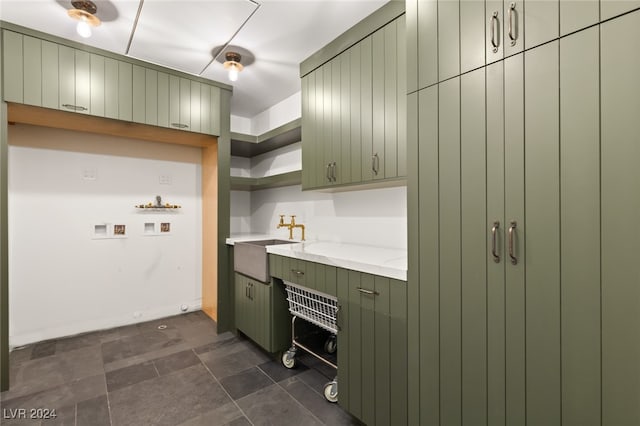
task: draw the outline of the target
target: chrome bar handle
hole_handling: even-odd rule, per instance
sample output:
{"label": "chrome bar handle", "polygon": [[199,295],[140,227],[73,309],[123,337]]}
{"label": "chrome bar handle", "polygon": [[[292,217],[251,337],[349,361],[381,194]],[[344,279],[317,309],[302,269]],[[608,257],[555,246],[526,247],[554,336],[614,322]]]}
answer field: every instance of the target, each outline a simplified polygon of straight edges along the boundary
{"label": "chrome bar handle", "polygon": [[171,126],[174,127],[181,129],[184,129],[190,127],[186,124],[180,123],[171,123]]}
{"label": "chrome bar handle", "polygon": [[329,182],[331,182],[331,174],[330,176],[331,163],[327,163],[326,170],[326,177]]}
{"label": "chrome bar handle", "polygon": [[62,104],[62,106],[68,109],[75,111],[87,111],[88,109],[87,107],[69,104]]}
{"label": "chrome bar handle", "polygon": [[495,263],[499,263],[500,261],[500,257],[498,253],[497,255],[497,248],[496,237],[498,229],[500,224],[498,220],[493,223],[492,231],[491,229],[492,235],[492,255]]}
{"label": "chrome bar handle", "polygon": [[337,181],[336,174],[336,162],[333,162],[332,165],[332,178],[333,182],[335,182]]}
{"label": "chrome bar handle", "polygon": [[376,154],[372,155],[372,170],[374,174],[374,175],[378,175],[379,171],[379,158],[378,153],[374,153]]}
{"label": "chrome bar handle", "polygon": [[291,269],[291,272],[299,276],[303,276],[305,274],[304,272],[299,270]]}
{"label": "chrome bar handle", "polygon": [[338,331],[341,331],[342,327],[342,316],[341,309],[342,309],[341,305],[337,305],[336,312],[336,326]]}
{"label": "chrome bar handle", "polygon": [[494,11],[491,18],[491,43],[493,47],[493,53],[497,53],[498,51],[499,44],[499,40],[496,36],[496,25],[495,27],[496,21],[499,25],[498,15],[498,11]]}
{"label": "chrome bar handle", "polygon": [[375,296],[379,295],[379,292],[358,287],[357,290],[361,293],[369,295],[373,295]]}
{"label": "chrome bar handle", "polygon": [[245,295],[248,299],[249,297],[249,285],[247,282],[245,289]]}
{"label": "chrome bar handle", "polygon": [[511,46],[515,46],[516,44],[517,36],[517,32],[514,36],[514,33],[513,28],[514,30],[513,21],[513,15],[516,8],[516,4],[515,2],[511,2],[509,7],[508,18],[508,34],[511,41]]}
{"label": "chrome bar handle", "polygon": [[518,260],[514,253],[514,232],[517,226],[517,222],[515,221],[511,221],[508,233],[509,235],[509,255],[511,259],[511,263],[515,266],[518,262]]}

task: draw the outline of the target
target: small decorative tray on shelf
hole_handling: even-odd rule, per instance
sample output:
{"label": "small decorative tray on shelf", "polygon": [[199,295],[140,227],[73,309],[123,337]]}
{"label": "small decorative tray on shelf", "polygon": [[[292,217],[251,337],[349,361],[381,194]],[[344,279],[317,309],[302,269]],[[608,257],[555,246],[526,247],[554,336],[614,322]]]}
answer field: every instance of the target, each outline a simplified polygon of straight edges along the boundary
{"label": "small decorative tray on shelf", "polygon": [[146,204],[143,204],[135,205],[135,208],[144,209],[178,209],[182,207],[179,205],[167,203],[163,204],[162,201],[161,196],[156,196],[156,202],[154,203],[150,202]]}

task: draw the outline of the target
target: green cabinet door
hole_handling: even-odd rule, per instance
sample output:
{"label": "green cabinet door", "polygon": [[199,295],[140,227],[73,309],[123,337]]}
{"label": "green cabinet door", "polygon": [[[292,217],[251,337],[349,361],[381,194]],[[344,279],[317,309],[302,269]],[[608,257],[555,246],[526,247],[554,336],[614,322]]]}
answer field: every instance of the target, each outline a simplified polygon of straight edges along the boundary
{"label": "green cabinet door", "polygon": [[75,104],[79,108],[77,112],[87,114],[91,114],[91,69],[90,54],[87,52],[75,50]]}
{"label": "green cabinet door", "polygon": [[640,12],[637,11],[601,25],[601,168],[602,308],[602,425],[631,425],[640,424],[640,340],[640,287],[637,280],[640,275],[640,229],[637,225],[637,220],[640,215],[640,195],[638,188],[640,173],[637,161],[640,155],[638,136],[640,132],[640,99],[638,95],[640,88],[640,52],[637,48],[620,50],[620,40],[640,40]]}
{"label": "green cabinet door", "polygon": [[595,27],[560,39],[560,109],[561,125],[560,129],[561,235],[561,293],[562,311],[561,322],[562,344],[562,425],[601,425],[601,410],[600,301],[601,281],[600,232],[600,181],[599,38],[599,29]]}
{"label": "green cabinet door", "polygon": [[460,74],[460,2],[457,0],[438,0],[437,8],[438,48],[438,81],[443,81]]}
{"label": "green cabinet door", "polygon": [[342,177],[344,166],[341,160],[341,140],[342,132],[341,123],[342,119],[341,112],[341,66],[343,55],[339,55],[328,64],[331,71],[330,118],[330,130],[331,134],[330,145],[330,149],[327,158],[331,164],[331,184],[337,184],[342,183]]}
{"label": "green cabinet door", "polygon": [[149,125],[158,126],[158,72],[150,69],[145,69],[145,118],[144,122]]}
{"label": "green cabinet door", "polygon": [[325,175],[324,186],[332,185],[333,181],[333,163],[334,159],[332,150],[333,146],[333,139],[332,123],[334,118],[332,111],[333,104],[332,103],[332,75],[332,63],[327,61],[321,68],[323,77],[322,82],[323,113],[321,122],[323,138],[321,146],[322,148],[322,162]]}
{"label": "green cabinet door", "polygon": [[[525,425],[526,396],[525,387],[526,379],[525,354],[525,266],[523,261],[526,257],[525,248],[526,225],[525,209],[525,153],[524,102],[524,53],[504,59],[504,192],[504,220],[502,244],[505,262],[505,320],[505,372],[506,376],[505,391],[506,395],[505,406],[506,425]],[[512,226],[512,254],[518,260],[514,264],[509,253],[509,230]]]}
{"label": "green cabinet door", "polygon": [[119,119],[119,67],[118,65],[119,61],[109,58],[105,58],[105,117],[115,119]]}
{"label": "green cabinet door", "polygon": [[[407,22],[407,28],[416,34],[411,39],[417,38],[415,50],[417,50],[417,74],[418,84],[417,89],[421,89],[432,85],[438,82],[439,70],[439,59],[438,55],[439,41],[438,36],[439,0],[415,0],[417,3],[415,12],[418,16],[412,19],[413,23]],[[415,24],[418,29],[413,29]],[[412,60],[409,55],[408,60]],[[407,18],[411,17],[408,13]]]}
{"label": "green cabinet door", "polygon": [[179,87],[179,123],[181,124],[180,128],[187,130],[191,130],[191,81],[185,78],[180,78]]}
{"label": "green cabinet door", "polygon": [[221,136],[221,118],[222,116],[220,112],[221,104],[221,89],[218,87],[211,86],[211,115],[210,113],[211,121],[211,135]]}
{"label": "green cabinet door", "polygon": [[105,106],[106,102],[105,97],[105,59],[102,55],[90,54],[90,106],[91,115],[102,117],[105,117]]}
{"label": "green cabinet door", "polygon": [[396,89],[395,93],[397,106],[396,112],[397,134],[396,146],[397,164],[396,176],[407,177],[407,100],[405,94],[407,91],[407,75],[406,71],[407,63],[406,34],[406,21],[405,16],[401,16],[398,20],[397,29],[396,45],[397,59],[395,64],[396,68]]}
{"label": "green cabinet door", "polygon": [[598,23],[600,18],[600,0],[560,0],[560,36],[563,36]]}
{"label": "green cabinet door", "polygon": [[485,69],[481,68],[461,76],[460,81],[461,128],[460,139],[460,154],[461,174],[460,178],[461,212],[461,288],[460,292],[462,347],[461,367],[462,371],[462,425],[487,425],[487,305],[487,285],[486,244],[488,232],[486,225],[487,193],[486,183],[485,94]]}
{"label": "green cabinet door", "polygon": [[314,148],[315,140],[313,132],[310,126],[313,124],[315,117],[311,117],[310,99],[309,90],[310,77],[313,73],[301,77],[301,114],[302,162],[303,166],[302,171],[302,189],[304,190],[313,187],[310,177],[313,173],[311,170],[314,164],[312,153],[312,149]]}
{"label": "green cabinet door", "polygon": [[201,103],[201,92],[203,84],[195,81],[190,81],[190,131],[201,133],[202,132]]}
{"label": "green cabinet door", "polygon": [[75,86],[75,53],[74,49],[61,45],[58,47],[59,61],[59,103],[58,108],[69,111],[76,111]]}
{"label": "green cabinet door", "polygon": [[460,28],[460,72],[464,73],[482,66],[485,64],[485,7],[484,1],[474,0],[460,0],[459,12]]}
{"label": "green cabinet door", "polygon": [[461,243],[461,208],[460,199],[461,195],[460,144],[460,78],[456,77],[440,84],[439,103],[439,176],[440,242],[439,247],[440,293],[440,406],[441,424],[460,425],[462,420],[460,409],[462,405],[461,349],[461,263],[460,259]]}
{"label": "green cabinet door", "polygon": [[526,0],[525,10],[520,10],[524,16],[524,45],[525,49],[530,49],[555,39],[559,37],[559,29],[560,25],[559,12],[559,0]]}
{"label": "green cabinet door", "polygon": [[640,0],[600,0],[600,21],[602,22],[616,16],[621,15],[625,13],[633,10],[640,7]]}
{"label": "green cabinet door", "polygon": [[211,120],[212,122],[211,109],[211,93],[212,87],[207,84],[202,83],[200,87],[200,104],[199,108],[200,122],[200,132],[204,134],[212,135]]}
{"label": "green cabinet door", "polygon": [[[399,51],[404,51],[405,46],[398,46],[398,29],[401,25],[395,20],[385,26],[383,30],[384,40],[384,148],[380,155],[381,156],[380,163],[377,167],[379,174],[375,177],[386,178],[394,178],[398,176],[398,131],[403,122],[403,118],[398,116],[398,110],[399,106],[397,94],[398,92],[399,72],[404,76],[404,65],[400,71],[397,66],[400,60],[399,55]],[[406,103],[406,95],[402,102]]]}
{"label": "green cabinet door", "polygon": [[157,125],[161,127],[170,127],[171,120],[170,115],[171,110],[170,105],[170,81],[168,73],[158,72],[157,83]]}
{"label": "green cabinet door", "polygon": [[561,418],[560,299],[560,225],[559,140],[559,42],[555,41],[539,48],[525,52],[525,207],[526,231],[524,235],[527,252],[525,260],[526,280],[526,351],[527,373],[526,380],[527,402],[527,424],[560,425]]}
{"label": "green cabinet door", "polygon": [[24,86],[23,95],[23,101],[25,104],[38,106],[42,106],[42,44],[41,40],[27,36],[23,36],[23,54],[24,80],[28,83]]}
{"label": "green cabinet door", "polygon": [[42,106],[48,108],[59,109],[59,66],[58,45],[54,43],[46,41],[42,41],[42,68],[48,71],[42,74]]}
{"label": "green cabinet door", "polygon": [[385,149],[385,34],[384,29],[376,32],[372,36],[372,139],[372,143],[369,154],[373,180],[383,179],[385,175],[385,159],[384,155]]}
{"label": "green cabinet door", "polygon": [[8,31],[3,31],[3,53],[3,99],[8,102],[23,103],[24,74],[23,63],[23,35]]}
{"label": "green cabinet door", "polygon": [[356,44],[349,49],[349,84],[350,92],[348,96],[350,109],[349,116],[349,124],[350,132],[349,136],[350,158],[351,162],[350,169],[351,173],[350,182],[360,182],[362,179],[362,150],[361,109],[362,105],[361,98],[361,48],[360,44]]}
{"label": "green cabinet door", "polygon": [[118,119],[126,121],[132,121],[133,114],[132,110],[133,106],[133,84],[132,80],[133,76],[132,64],[121,61],[118,61]]}
{"label": "green cabinet door", "polygon": [[351,170],[352,162],[351,156],[352,152],[351,147],[351,111],[350,100],[351,74],[350,70],[351,64],[351,55],[349,49],[340,55],[340,92],[339,96],[340,106],[340,129],[339,146],[333,145],[340,158],[340,166],[337,174],[338,182],[342,184],[347,184],[352,182],[352,174]]}
{"label": "green cabinet door", "polygon": [[187,125],[180,122],[180,78],[173,75],[169,75],[169,84],[168,88],[169,98],[169,126],[176,129],[180,129]]}
{"label": "green cabinet door", "polygon": [[504,61],[491,64],[486,67],[486,185],[487,214],[485,224],[486,246],[486,332],[487,350],[486,354],[487,394],[487,425],[506,426],[505,413],[505,265],[510,264],[504,242],[506,224],[505,219],[505,147],[504,129],[505,125],[504,110]]}
{"label": "green cabinet door", "polygon": [[132,72],[132,121],[138,123],[144,124],[146,121],[146,73],[145,68],[137,65],[133,65]]}
{"label": "green cabinet door", "polygon": [[360,81],[361,109],[360,112],[361,136],[361,167],[362,171],[361,180],[366,182],[373,180],[372,150],[373,150],[372,142],[374,134],[373,115],[373,63],[372,36],[369,36],[360,43],[360,72],[361,70]]}

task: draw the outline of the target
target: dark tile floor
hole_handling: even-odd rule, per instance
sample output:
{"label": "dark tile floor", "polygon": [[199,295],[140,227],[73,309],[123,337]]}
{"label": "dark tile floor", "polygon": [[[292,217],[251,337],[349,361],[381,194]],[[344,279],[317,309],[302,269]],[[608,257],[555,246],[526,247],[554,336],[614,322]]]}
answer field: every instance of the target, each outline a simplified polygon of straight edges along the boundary
{"label": "dark tile floor", "polygon": [[[229,333],[217,334],[216,324],[200,311],[187,314],[119,328],[34,344],[11,353],[11,390],[0,394],[0,424],[5,425],[75,425],[79,426],[164,425],[202,426],[231,425],[340,425],[361,424],[335,404],[328,403],[322,396],[323,385],[336,373],[310,356],[301,356],[299,368],[288,370],[248,340]],[[45,416],[55,409],[56,417],[47,419],[30,418]]]}

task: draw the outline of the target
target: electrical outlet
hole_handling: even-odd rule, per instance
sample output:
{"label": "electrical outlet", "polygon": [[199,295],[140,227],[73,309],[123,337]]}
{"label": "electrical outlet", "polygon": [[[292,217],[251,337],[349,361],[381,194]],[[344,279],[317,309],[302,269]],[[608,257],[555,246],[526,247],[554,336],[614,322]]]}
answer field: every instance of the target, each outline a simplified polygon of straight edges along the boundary
{"label": "electrical outlet", "polygon": [[88,180],[95,181],[97,178],[97,173],[96,169],[92,168],[85,168],[84,170],[83,168],[82,176],[84,180]]}
{"label": "electrical outlet", "polygon": [[162,185],[171,185],[172,181],[172,179],[171,175],[160,175],[159,178],[159,183]]}

